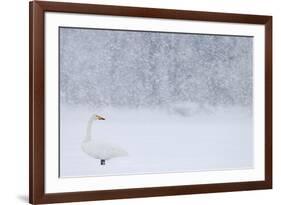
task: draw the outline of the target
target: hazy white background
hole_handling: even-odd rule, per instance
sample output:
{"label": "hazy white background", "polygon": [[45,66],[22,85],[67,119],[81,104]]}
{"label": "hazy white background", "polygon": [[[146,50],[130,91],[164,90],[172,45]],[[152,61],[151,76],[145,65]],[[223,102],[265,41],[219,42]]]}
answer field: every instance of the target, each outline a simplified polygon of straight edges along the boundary
{"label": "hazy white background", "polygon": [[[1,135],[0,154],[1,164],[0,175],[1,189],[1,204],[26,204],[28,192],[28,0],[16,0],[14,1],[3,1],[1,5],[1,12],[0,53],[1,57],[0,82],[1,103],[0,110],[1,125],[0,129]],[[246,203],[257,204],[279,204],[281,199],[280,195],[281,187],[281,168],[279,156],[281,154],[280,147],[281,143],[280,139],[281,131],[279,126],[281,110],[277,105],[281,105],[281,97],[278,89],[281,85],[279,78],[280,74],[281,61],[279,57],[281,52],[281,38],[281,18],[279,1],[275,0],[257,0],[253,1],[247,0],[238,0],[234,1],[224,0],[164,0],[160,1],[136,0],[109,0],[99,1],[90,0],[78,2],[89,2],[93,3],[166,8],[193,10],[202,10],[226,12],[248,13],[259,14],[266,14],[274,16],[274,57],[273,61],[274,69],[274,128],[273,132],[274,138],[274,189],[270,190],[243,192],[180,196],[139,199],[132,199],[109,201],[78,203],[71,203],[75,204],[137,204],[214,204],[218,205],[223,204],[242,204]]]}
{"label": "hazy white background", "polygon": [[[249,37],[227,36],[149,32],[116,31],[110,30],[60,28],[60,176],[64,177],[79,176],[91,176],[133,174],[216,170],[253,169],[252,105],[252,59],[253,39]],[[106,166],[100,166],[99,161],[90,157],[81,150],[81,143],[85,136],[85,127],[91,113],[96,113],[107,118],[101,123],[94,122],[92,126],[92,137],[93,143],[102,141],[120,146],[128,152],[128,156],[109,160]]]}

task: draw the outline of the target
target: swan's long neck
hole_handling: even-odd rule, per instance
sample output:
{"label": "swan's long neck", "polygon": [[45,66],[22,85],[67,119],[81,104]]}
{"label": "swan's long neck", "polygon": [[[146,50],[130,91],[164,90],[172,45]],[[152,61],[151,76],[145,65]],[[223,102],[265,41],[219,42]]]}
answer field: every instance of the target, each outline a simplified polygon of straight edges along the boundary
{"label": "swan's long neck", "polygon": [[85,141],[89,141],[92,140],[92,136],[91,134],[92,130],[91,132],[92,128],[92,125],[95,120],[96,120],[96,116],[94,113],[89,120],[87,125],[86,136]]}

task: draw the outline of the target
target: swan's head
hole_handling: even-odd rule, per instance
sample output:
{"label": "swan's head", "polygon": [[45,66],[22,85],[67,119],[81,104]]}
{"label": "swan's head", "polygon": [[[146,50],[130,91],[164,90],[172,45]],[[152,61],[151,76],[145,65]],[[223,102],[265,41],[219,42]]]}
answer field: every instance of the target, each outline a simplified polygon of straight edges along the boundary
{"label": "swan's head", "polygon": [[98,115],[95,115],[95,119],[98,120],[105,120],[105,118]]}

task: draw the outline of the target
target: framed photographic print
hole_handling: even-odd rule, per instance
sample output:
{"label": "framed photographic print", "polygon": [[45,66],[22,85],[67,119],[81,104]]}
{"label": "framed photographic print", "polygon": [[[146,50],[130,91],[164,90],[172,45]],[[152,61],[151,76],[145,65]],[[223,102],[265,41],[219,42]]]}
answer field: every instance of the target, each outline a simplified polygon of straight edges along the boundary
{"label": "framed photographic print", "polygon": [[174,195],[264,189],[270,189],[272,185],[272,16],[267,16],[176,10],[112,6],[55,2],[33,1],[30,5],[30,202],[35,204]]}

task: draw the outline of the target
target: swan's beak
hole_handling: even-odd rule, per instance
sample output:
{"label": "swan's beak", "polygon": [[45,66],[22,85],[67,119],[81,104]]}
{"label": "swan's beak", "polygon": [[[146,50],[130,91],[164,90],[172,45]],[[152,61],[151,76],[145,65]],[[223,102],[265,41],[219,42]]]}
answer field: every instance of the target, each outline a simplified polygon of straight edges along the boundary
{"label": "swan's beak", "polygon": [[96,115],[96,119],[99,120],[104,120],[106,119],[98,115]]}

